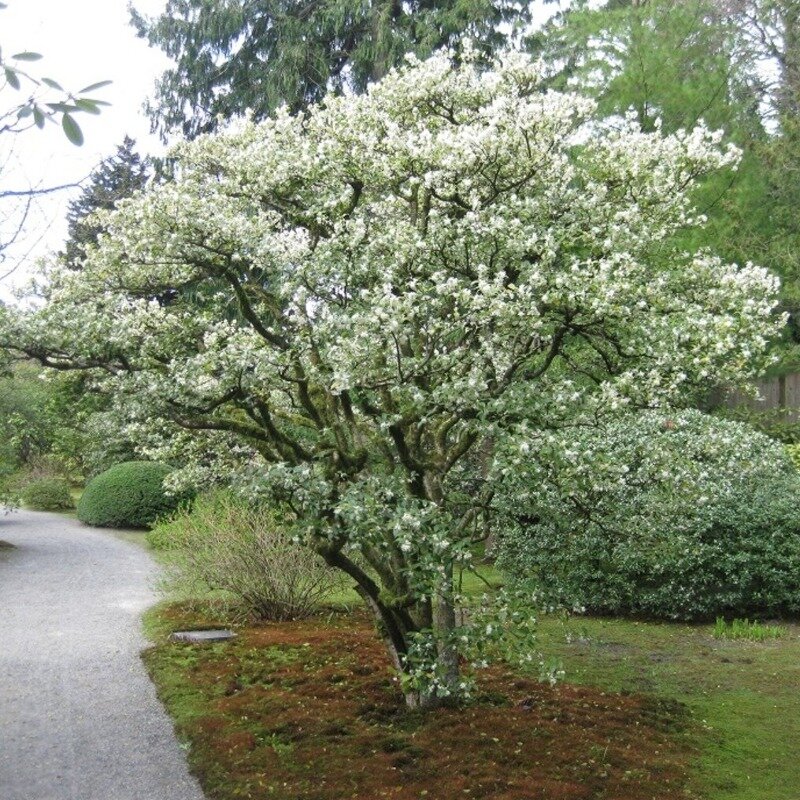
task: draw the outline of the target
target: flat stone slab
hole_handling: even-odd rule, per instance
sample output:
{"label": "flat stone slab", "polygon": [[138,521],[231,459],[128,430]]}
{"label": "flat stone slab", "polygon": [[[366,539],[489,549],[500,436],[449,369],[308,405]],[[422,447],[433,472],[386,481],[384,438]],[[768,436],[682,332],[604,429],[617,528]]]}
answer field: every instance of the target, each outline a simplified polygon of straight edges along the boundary
{"label": "flat stone slab", "polygon": [[228,640],[236,637],[235,633],[229,630],[221,629],[216,630],[180,631],[171,633],[170,638],[173,641],[195,643],[202,643]]}

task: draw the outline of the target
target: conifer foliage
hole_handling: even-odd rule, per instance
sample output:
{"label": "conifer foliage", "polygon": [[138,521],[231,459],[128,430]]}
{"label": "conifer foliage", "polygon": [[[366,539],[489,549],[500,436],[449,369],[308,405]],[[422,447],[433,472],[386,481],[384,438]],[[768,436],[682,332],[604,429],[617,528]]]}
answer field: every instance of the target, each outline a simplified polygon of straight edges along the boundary
{"label": "conifer foliage", "polygon": [[89,217],[98,210],[113,211],[119,200],[129,197],[136,191],[145,187],[149,173],[148,166],[135,149],[135,141],[126,136],[114,155],[104,160],[94,171],[90,177],[90,181],[77,199],[70,202],[68,214],[68,240],[65,247],[64,256],[69,264],[74,265],[85,257],[87,245],[96,243],[99,235],[103,230],[103,226],[96,220]]}
{"label": "conifer foliage", "polygon": [[206,0],[169,0],[163,14],[150,20],[132,8],[132,23],[141,37],[162,50],[177,63],[159,79],[155,99],[149,110],[154,129],[163,133],[179,131],[190,138],[217,127],[217,117],[229,118],[250,110],[255,119],[262,119],[285,102],[294,111],[321,100],[328,91],[363,90],[370,81],[380,78],[410,51],[423,58],[441,46],[453,46],[466,34],[488,54],[505,43],[511,32],[525,26],[530,18],[529,3],[516,0],[430,0],[359,2],[348,0],[318,0],[311,2],[292,0],[226,0],[209,4]]}

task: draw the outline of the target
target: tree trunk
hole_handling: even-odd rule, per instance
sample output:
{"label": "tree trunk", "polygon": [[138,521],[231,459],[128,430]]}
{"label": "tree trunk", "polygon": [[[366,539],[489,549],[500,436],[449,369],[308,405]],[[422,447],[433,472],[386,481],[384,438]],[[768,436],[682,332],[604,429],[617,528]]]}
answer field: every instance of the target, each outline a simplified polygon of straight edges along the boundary
{"label": "tree trunk", "polygon": [[453,639],[456,626],[456,617],[453,596],[453,563],[448,564],[437,588],[431,609],[423,609],[424,603],[420,603],[420,613],[415,617],[404,607],[385,602],[382,598],[380,587],[363,569],[339,550],[325,546],[318,547],[317,551],[329,565],[341,570],[354,579],[356,591],[360,594],[372,616],[387,648],[393,666],[400,675],[407,674],[409,667],[407,659],[414,635],[429,629],[435,644],[439,678],[445,691],[438,691],[433,686],[428,692],[404,687],[406,705],[411,708],[431,708],[441,703],[442,698],[457,694],[460,676],[458,652]]}
{"label": "tree trunk", "polygon": [[447,696],[458,694],[458,687],[460,675],[458,650],[453,639],[456,627],[456,620],[455,607],[453,599],[453,587],[452,564],[448,564],[446,576],[442,579],[434,606],[433,626],[442,683]]}

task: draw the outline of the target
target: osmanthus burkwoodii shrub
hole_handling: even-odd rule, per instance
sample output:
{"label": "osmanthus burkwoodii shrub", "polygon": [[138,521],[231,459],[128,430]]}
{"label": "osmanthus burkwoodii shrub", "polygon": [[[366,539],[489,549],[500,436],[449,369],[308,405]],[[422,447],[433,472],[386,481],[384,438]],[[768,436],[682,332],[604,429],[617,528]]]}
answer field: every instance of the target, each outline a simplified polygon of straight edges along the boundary
{"label": "osmanthus burkwoodii shrub", "polygon": [[678,619],[706,619],[722,614],[773,615],[800,611],[800,477],[780,444],[740,423],[715,419],[695,410],[673,413],[653,411],[626,415],[606,424],[529,437],[520,447],[499,452],[495,468],[506,473],[505,490],[515,492],[518,512],[501,535],[500,564],[516,580],[531,580],[548,599],[598,613],[637,614]]}
{"label": "osmanthus burkwoodii shrub", "polygon": [[125,438],[150,458],[182,465],[173,486],[233,485],[252,502],[263,500],[297,518],[297,537],[355,585],[373,616],[410,707],[428,707],[468,691],[463,666],[473,662],[472,647],[504,626],[476,624],[457,583],[506,484],[483,473],[480,456],[493,451],[519,425],[555,432],[626,406],[681,404],[700,382],[738,385],[761,369],[767,343],[783,322],[774,312],[778,282],[758,266],[728,264],[706,250],[686,252],[683,231],[703,224],[690,187],[709,173],[736,168],[740,152],[703,126],[671,135],[643,131],[636,118],[599,120],[594,100],[548,90],[543,66],[520,53],[505,54],[490,66],[470,51],[410,61],[360,95],[334,97],[298,116],[283,110],[259,125],[243,119],[226,131],[181,144],[174,150],[175,180],[155,183],[96,219],[106,231],[76,271],[52,262],[42,277],[47,298],[28,309],[0,309],[0,345],[55,366],[84,369],[92,388],[113,398]]}

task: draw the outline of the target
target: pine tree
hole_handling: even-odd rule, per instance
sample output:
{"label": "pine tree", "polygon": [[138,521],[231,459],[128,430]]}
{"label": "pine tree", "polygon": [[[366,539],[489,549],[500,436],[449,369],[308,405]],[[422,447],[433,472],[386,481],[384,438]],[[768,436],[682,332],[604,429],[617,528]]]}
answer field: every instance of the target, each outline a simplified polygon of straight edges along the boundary
{"label": "pine tree", "polygon": [[67,263],[77,265],[85,256],[87,245],[95,243],[102,230],[100,224],[86,217],[96,210],[113,210],[119,200],[130,196],[136,191],[143,188],[148,179],[149,171],[148,165],[135,150],[135,141],[126,136],[114,155],[101,162],[91,175],[89,183],[78,198],[70,202],[67,216],[69,237],[63,255]]}
{"label": "pine tree", "polygon": [[490,52],[503,44],[530,20],[530,3],[519,0],[373,0],[302,0],[222,0],[210,4],[207,0],[169,0],[164,14],[150,20],[132,9],[132,23],[140,36],[162,50],[177,63],[158,80],[156,99],[149,108],[153,129],[164,134],[177,130],[190,138],[215,128],[218,116],[229,118],[249,110],[259,120],[284,103],[295,111],[321,99],[329,91],[363,91],[369,82],[381,77],[410,51],[422,57],[445,45],[455,45],[462,35],[468,35],[478,47]]}

